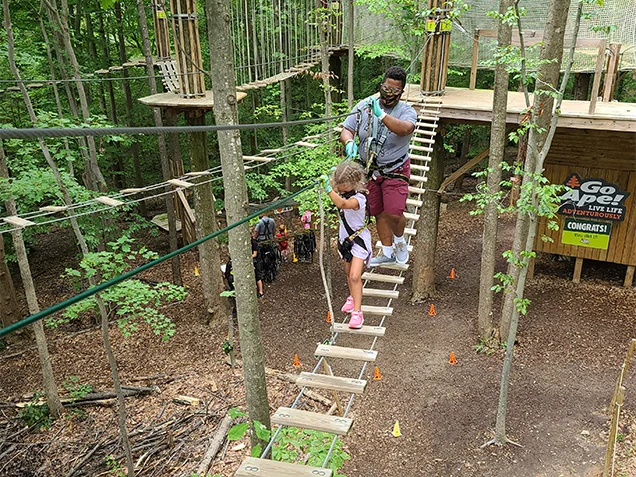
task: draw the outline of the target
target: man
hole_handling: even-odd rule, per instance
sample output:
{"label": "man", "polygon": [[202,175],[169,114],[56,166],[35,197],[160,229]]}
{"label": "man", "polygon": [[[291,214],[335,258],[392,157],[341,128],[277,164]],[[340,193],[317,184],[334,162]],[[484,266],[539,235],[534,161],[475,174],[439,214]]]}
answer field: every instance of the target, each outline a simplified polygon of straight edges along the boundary
{"label": "man", "polygon": [[[416,111],[400,99],[406,84],[406,72],[402,67],[393,66],[387,70],[380,88],[380,99],[368,98],[358,103],[354,109],[358,114],[347,116],[340,138],[345,147],[347,157],[354,158],[359,154],[368,171],[368,199],[370,214],[376,217],[376,225],[383,249],[370,262],[370,267],[393,263],[405,264],[409,257],[407,242],[404,238],[406,220],[403,214],[406,208],[410,175],[409,144],[417,119]],[[360,139],[359,149],[354,140],[357,132]]]}
{"label": "man", "polygon": [[254,233],[253,238],[260,242],[267,240],[272,240],[275,235],[276,225],[274,220],[268,217],[268,212],[263,212],[260,216],[260,220],[256,225],[254,229]]}

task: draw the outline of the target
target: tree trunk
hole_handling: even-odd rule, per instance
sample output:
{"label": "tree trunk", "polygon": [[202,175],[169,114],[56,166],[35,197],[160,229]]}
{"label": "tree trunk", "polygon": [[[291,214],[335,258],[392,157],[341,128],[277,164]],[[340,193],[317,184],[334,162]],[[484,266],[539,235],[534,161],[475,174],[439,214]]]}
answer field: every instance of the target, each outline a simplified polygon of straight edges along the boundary
{"label": "tree trunk", "polygon": [[[332,116],[332,95],[330,81],[329,54],[328,36],[330,15],[328,10],[322,0],[316,0],[316,11],[318,28],[320,41],[321,65],[321,74],[323,82],[323,87],[325,102],[325,116],[328,117]],[[331,124],[327,122],[326,126],[328,130]]]}
{"label": "tree trunk", "polygon": [[[201,277],[204,295],[210,319],[219,319],[230,312],[227,301],[219,295],[225,288],[221,268],[218,243],[216,239],[211,239],[198,246],[200,263]],[[212,190],[212,186],[209,182],[193,188],[194,194],[196,217],[196,230],[198,239],[213,233],[219,229],[214,204],[215,199]],[[204,171],[210,168],[207,149],[206,133],[202,132],[190,133],[191,168],[193,172]],[[198,126],[205,125],[205,114],[200,111],[187,111],[186,116],[186,123],[191,126]],[[203,182],[206,178],[200,178],[199,181]],[[228,223],[232,222],[228,218]]]}
{"label": "tree trunk", "polygon": [[354,83],[353,79],[354,73],[354,49],[355,33],[354,0],[348,0],[347,4],[348,12],[349,29],[348,34],[348,68],[347,87],[348,109],[352,110],[354,106]]}
{"label": "tree trunk", "polygon": [[[117,27],[119,58],[122,65],[127,61],[126,47],[125,44],[122,12],[121,5],[121,1],[117,1],[114,5],[115,15]],[[133,100],[129,80],[127,79],[129,75],[126,67],[122,71],[122,75],[124,79],[123,84],[123,88],[125,97],[126,117],[126,125],[130,127],[134,126],[133,115]],[[143,185],[139,154],[139,144],[136,137],[132,137],[133,142],[130,150],[132,155],[135,178],[135,187],[142,189]],[[145,217],[147,214],[145,200],[138,203],[140,215]]]}
{"label": "tree trunk", "polygon": [[590,88],[590,83],[592,75],[591,73],[575,73],[574,78],[573,99],[576,100],[587,101],[588,99]]}
{"label": "tree trunk", "polygon": [[[229,248],[232,259],[235,279],[237,308],[240,338],[240,347],[243,358],[247,405],[250,419],[260,422],[270,429],[269,407],[265,377],[264,356],[256,295],[254,270],[252,260],[248,224],[243,224],[229,231]],[[214,95],[214,112],[217,125],[238,124],[237,101],[230,27],[227,0],[206,0],[208,16],[208,36],[210,48],[211,64],[212,87]],[[228,224],[234,223],[246,217],[248,212],[248,200],[243,163],[240,133],[236,130],[218,131],[218,137],[225,192],[225,202]],[[259,443],[257,436],[252,433],[252,445]]]}
{"label": "tree trunk", "polygon": [[[128,475],[134,477],[134,465],[126,424],[126,414],[124,398],[120,384],[116,361],[110,345],[108,333],[108,315],[101,296],[96,293],[95,298],[99,308],[101,319],[102,334],[105,348],[111,369],[115,389],[118,399],[118,415],[123,447],[127,458],[128,470]],[[83,256],[87,256],[89,252],[87,244],[81,232],[72,208],[72,202],[68,191],[62,180],[58,169],[50,154],[49,150],[43,139],[39,138],[39,144],[46,161],[50,167],[67,207],[70,222]],[[32,122],[37,123],[37,117],[26,88],[20,80],[20,75],[15,63],[14,52],[14,42],[7,0],[3,0],[5,16],[5,28],[7,32],[9,64],[14,77],[18,83],[28,112]],[[41,341],[45,342],[42,322],[38,321],[34,325],[39,350]],[[88,280],[91,288],[97,285],[95,276],[91,276]],[[37,308],[37,300],[33,304]],[[44,360],[41,354],[41,362]],[[50,380],[53,377],[51,372]]]}
{"label": "tree trunk", "polygon": [[[91,12],[85,12],[86,32],[86,37],[89,54],[93,62],[92,66],[96,69],[99,68],[100,63],[97,48],[94,29],[93,26],[93,20]],[[104,91],[102,82],[97,82],[98,99],[100,111],[103,115],[106,115],[106,105],[104,95]]]}
{"label": "tree trunk", "polygon": [[[62,0],[62,15],[57,8],[57,0],[43,0],[60,31],[66,52],[72,68],[79,99],[82,116],[85,121],[89,121],[90,115],[86,92],[81,77],[79,65],[71,40],[67,17],[65,13],[68,11],[67,0]],[[89,153],[89,158],[85,166],[86,183],[90,189],[98,191],[106,191],[106,184],[97,161],[97,151],[94,137],[86,137]]]}
{"label": "tree trunk", "polygon": [[[530,210],[537,210],[539,202],[535,188],[538,182],[536,178],[542,174],[544,162],[556,130],[560,108],[574,56],[574,47],[572,47],[559,92],[556,107],[553,112],[554,98],[549,97],[549,106],[542,104],[541,98],[548,98],[541,90],[548,89],[553,90],[552,84],[557,85],[561,66],[565,31],[569,12],[569,3],[556,0],[550,0],[546,30],[545,42],[541,52],[541,59],[555,58],[557,60],[539,68],[539,76],[542,80],[536,87],[531,121],[541,126],[547,125],[546,131],[535,128],[530,129],[528,140],[528,156],[526,162],[523,184],[529,186],[521,191],[530,190]],[[537,231],[538,217],[533,213],[519,209],[515,235],[515,240],[520,247],[512,249],[513,254],[520,266],[514,265],[518,278],[511,284],[516,300],[523,300],[529,260],[528,254],[533,249]],[[513,303],[513,309],[509,320],[506,353],[502,373],[499,402],[493,442],[498,445],[502,445],[509,441],[506,436],[506,420],[508,391],[514,353],[514,347],[520,311]],[[578,5],[572,45],[575,45],[581,21],[583,2]],[[526,223],[520,218],[527,216],[527,232],[525,237],[521,236]],[[553,84],[547,81],[556,78]],[[518,233],[521,239],[516,241]]]}
{"label": "tree trunk", "polygon": [[[465,129],[462,142],[462,146],[460,154],[460,167],[464,165],[468,160],[468,155],[470,151],[472,131],[473,130],[469,127]],[[466,175],[467,174],[461,174],[455,181],[453,187],[453,191],[460,192]]]}
{"label": "tree trunk", "polygon": [[[38,321],[33,326],[40,360],[47,403],[52,416],[58,417],[63,413],[63,409],[55,381],[52,366],[42,322]],[[15,230],[12,235],[29,310],[31,314],[39,312],[39,306],[23,239],[21,230]],[[23,95],[26,95],[26,87],[21,81],[15,62],[14,53],[14,40],[10,13],[7,0],[3,0],[4,25],[7,37],[8,57],[11,71]],[[8,169],[2,143],[0,141],[0,177],[9,178]],[[5,205],[9,215],[18,215],[14,199],[9,195]],[[28,110],[32,111],[30,103],[26,101]]]}
{"label": "tree trunk", "polygon": [[4,238],[0,235],[0,322],[3,328],[18,321],[22,318],[19,306],[17,300],[13,281],[6,262],[5,253]]}
{"label": "tree trunk", "polygon": [[[149,37],[148,27],[143,0],[137,0],[137,6],[142,43],[146,66],[146,73],[149,78],[149,86],[151,95],[157,94],[157,88]],[[174,194],[168,194],[166,197],[166,204],[168,223],[170,251],[175,251],[178,247],[176,223],[174,200]],[[157,135],[162,172],[164,181],[172,178],[166,142],[164,135]],[[171,258],[172,280],[175,285],[182,286],[182,281],[179,256]],[[156,127],[162,127],[163,123],[161,115],[161,110],[158,108],[153,108],[153,116]]]}
{"label": "tree trunk", "polygon": [[435,191],[438,189],[443,179],[444,161],[444,154],[442,130],[442,125],[440,125],[433,146],[433,150],[429,164],[430,169],[427,175],[426,189],[430,189],[422,197],[423,204],[420,210],[420,218],[416,223],[417,237],[414,249],[415,254],[411,302],[417,303],[434,296],[436,292],[435,285],[435,262],[440,202],[440,198]]}
{"label": "tree trunk", "polygon": [[[498,224],[500,183],[502,174],[501,164],[504,160],[505,148],[507,139],[506,126],[508,91],[509,75],[506,64],[498,63],[495,67],[494,94],[493,103],[493,118],[491,127],[490,150],[488,165],[487,186],[488,202],[484,210],[484,227],[482,245],[478,315],[478,328],[480,339],[490,341],[493,336],[493,287],[497,250],[497,234]],[[512,26],[506,22],[500,22],[498,26],[498,48],[503,49],[510,46],[512,34]],[[513,6],[515,0],[500,0],[499,13],[503,15]]]}

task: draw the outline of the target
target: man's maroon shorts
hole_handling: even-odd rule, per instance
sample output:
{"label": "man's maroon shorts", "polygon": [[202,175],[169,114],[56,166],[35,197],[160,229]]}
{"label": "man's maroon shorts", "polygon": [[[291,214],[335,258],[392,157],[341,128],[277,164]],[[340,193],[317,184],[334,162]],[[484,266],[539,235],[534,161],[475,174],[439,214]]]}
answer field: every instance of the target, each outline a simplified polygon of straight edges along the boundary
{"label": "man's maroon shorts", "polygon": [[[408,195],[408,182],[398,179],[379,177],[375,180],[370,180],[367,185],[369,206],[371,215],[376,216],[383,212],[393,215],[402,215],[406,208],[406,202]],[[403,165],[390,172],[403,175],[410,178],[410,160],[407,160]]]}

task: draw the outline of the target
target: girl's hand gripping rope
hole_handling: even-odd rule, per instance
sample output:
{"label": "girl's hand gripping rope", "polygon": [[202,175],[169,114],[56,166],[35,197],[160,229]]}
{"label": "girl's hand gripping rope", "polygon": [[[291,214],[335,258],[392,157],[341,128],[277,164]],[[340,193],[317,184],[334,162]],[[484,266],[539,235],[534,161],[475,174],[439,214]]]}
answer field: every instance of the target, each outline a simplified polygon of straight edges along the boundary
{"label": "girl's hand gripping rope", "polygon": [[320,182],[326,193],[328,194],[333,190],[330,179],[328,175],[325,174],[320,177]]}

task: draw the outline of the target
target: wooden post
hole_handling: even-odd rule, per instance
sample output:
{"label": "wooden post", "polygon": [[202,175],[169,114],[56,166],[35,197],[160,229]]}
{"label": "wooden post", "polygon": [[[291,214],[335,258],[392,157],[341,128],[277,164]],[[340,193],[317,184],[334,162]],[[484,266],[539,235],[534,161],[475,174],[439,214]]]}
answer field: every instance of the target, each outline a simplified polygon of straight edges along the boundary
{"label": "wooden post", "polygon": [[200,97],[205,96],[205,87],[200,42],[198,28],[198,18],[196,12],[195,0],[171,0],[172,22],[180,88],[180,96],[186,98]]}
{"label": "wooden post", "polygon": [[611,415],[613,414],[620,387],[622,386],[633,355],[636,348],[636,339],[632,339],[627,355],[623,364],[620,371],[615,390],[612,397],[608,410],[609,414]]}
{"label": "wooden post", "polygon": [[439,95],[445,90],[447,76],[446,72],[448,61],[450,44],[451,22],[447,15],[447,3],[440,4],[439,0],[429,0],[428,4],[432,12],[427,19],[426,26],[427,42],[423,51],[422,64],[422,73],[420,85],[421,89],[424,94]]}
{"label": "wooden post", "polygon": [[575,266],[574,270],[573,279],[572,278],[573,283],[580,283],[581,274],[582,270],[583,262],[583,258],[577,257],[575,262]]}
{"label": "wooden post", "polygon": [[618,70],[618,66],[620,58],[620,54],[621,44],[609,44],[609,53],[607,63],[607,68],[605,78],[604,88],[602,97],[604,102],[610,102],[612,99],[615,87],[615,81]]}
{"label": "wooden post", "polygon": [[600,89],[600,85],[602,72],[604,63],[605,53],[607,41],[603,39],[599,41],[599,49],[597,59],[596,69],[595,70],[591,96],[589,110],[588,109],[589,114],[594,114],[597,101]]}
{"label": "wooden post", "polygon": [[[338,396],[336,391],[333,391],[334,401],[337,407],[339,416],[343,416],[344,415],[344,411],[341,404]],[[323,367],[325,371],[326,374],[330,376],[334,376],[330,366],[328,364],[326,359],[327,358],[323,359]]]}
{"label": "wooden post", "polygon": [[532,258],[531,258],[528,264],[528,269],[526,279],[529,280],[533,278],[534,277],[535,269],[535,263],[536,259],[534,257]]}
{"label": "wooden post", "polygon": [[353,79],[354,73],[354,49],[355,33],[354,29],[355,25],[354,16],[354,0],[348,0],[348,10],[349,14],[348,23],[349,21],[348,28],[349,28],[348,35],[348,70],[347,83],[348,105],[349,110],[353,109],[354,103]]}
{"label": "wooden post", "polygon": [[610,477],[613,473],[613,466],[616,437],[621,408],[623,403],[625,391],[625,387],[621,386],[618,391],[616,402],[616,407],[612,417],[609,438],[607,447],[603,477]]}
{"label": "wooden post", "polygon": [[155,39],[157,50],[157,58],[159,61],[171,58],[169,33],[168,32],[168,23],[163,0],[155,0],[153,3],[153,19],[154,23]]}
{"label": "wooden post", "polygon": [[633,281],[636,268],[636,266],[630,265],[627,268],[625,275],[624,283],[624,287],[630,287],[633,285]]}
{"label": "wooden post", "polygon": [[471,66],[469,89],[474,90],[476,87],[476,80],[478,64],[479,42],[479,29],[475,29],[473,39],[472,59]]}

